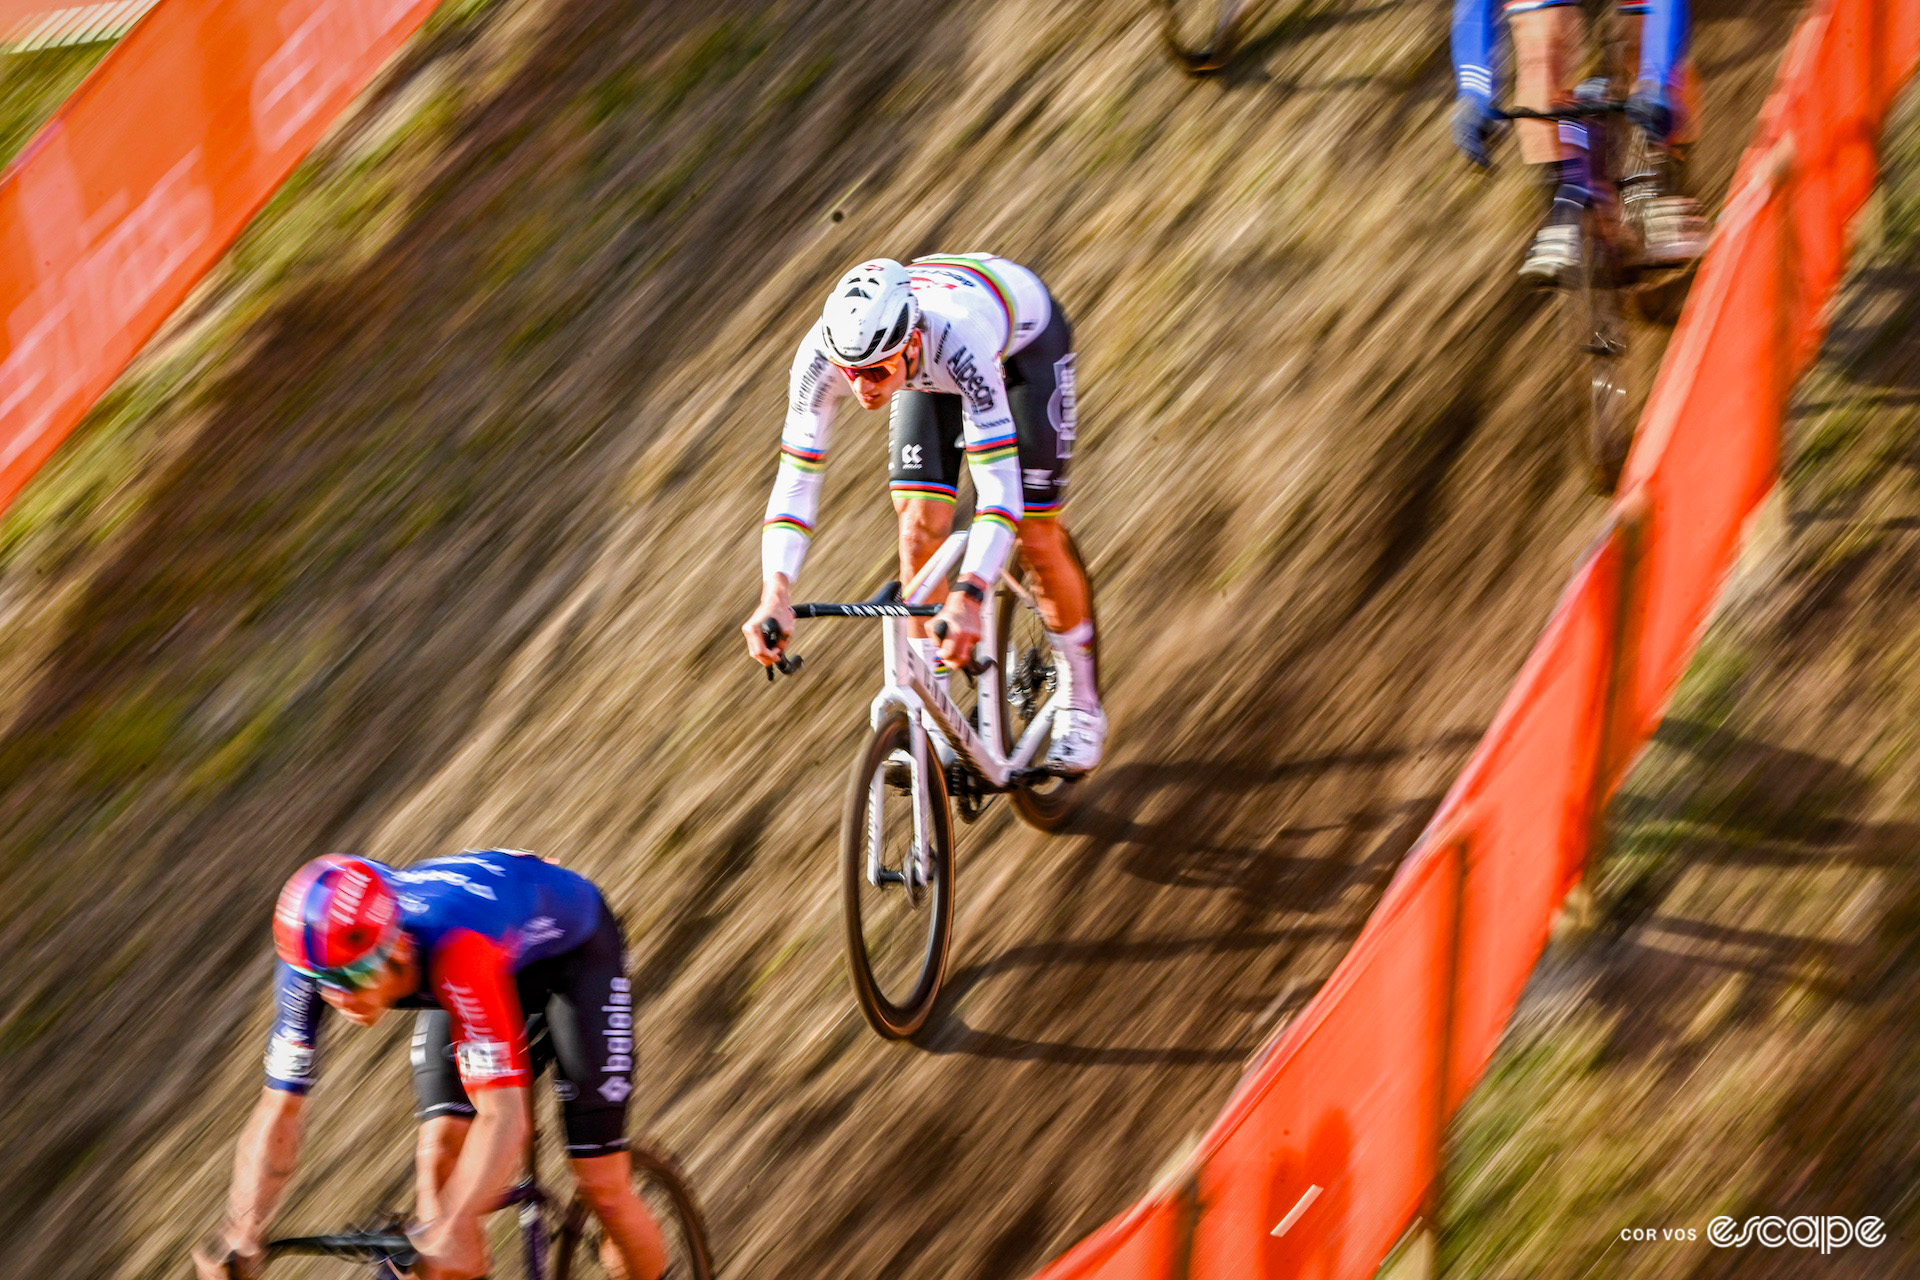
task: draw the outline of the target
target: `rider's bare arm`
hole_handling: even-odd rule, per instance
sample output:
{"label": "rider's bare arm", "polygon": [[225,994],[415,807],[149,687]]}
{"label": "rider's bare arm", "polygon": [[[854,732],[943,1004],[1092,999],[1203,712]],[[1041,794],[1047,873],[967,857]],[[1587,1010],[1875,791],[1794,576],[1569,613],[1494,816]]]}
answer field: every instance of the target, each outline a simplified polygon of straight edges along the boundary
{"label": "rider's bare arm", "polygon": [[434,1262],[442,1274],[481,1275],[487,1270],[482,1221],[498,1204],[511,1185],[523,1161],[531,1132],[528,1111],[530,1091],[525,1086],[482,1089],[473,1095],[476,1116],[451,1175],[441,1191],[439,1217],[424,1225],[419,1242],[421,1252]]}
{"label": "rider's bare arm", "polygon": [[225,1246],[246,1255],[259,1253],[266,1232],[298,1163],[305,1096],[270,1087],[263,1089],[237,1145],[226,1221],[221,1228]]}

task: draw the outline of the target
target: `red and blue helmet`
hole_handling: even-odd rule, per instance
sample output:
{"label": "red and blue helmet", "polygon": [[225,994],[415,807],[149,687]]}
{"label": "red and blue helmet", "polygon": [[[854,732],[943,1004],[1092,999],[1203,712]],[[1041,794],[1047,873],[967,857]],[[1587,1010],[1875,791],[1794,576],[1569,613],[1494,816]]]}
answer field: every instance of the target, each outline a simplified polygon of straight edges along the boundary
{"label": "red and blue helmet", "polygon": [[381,869],[363,858],[333,853],[310,861],[287,882],[279,897],[274,916],[276,954],[294,970],[333,986],[355,988],[365,984],[385,963],[401,930],[398,899]]}

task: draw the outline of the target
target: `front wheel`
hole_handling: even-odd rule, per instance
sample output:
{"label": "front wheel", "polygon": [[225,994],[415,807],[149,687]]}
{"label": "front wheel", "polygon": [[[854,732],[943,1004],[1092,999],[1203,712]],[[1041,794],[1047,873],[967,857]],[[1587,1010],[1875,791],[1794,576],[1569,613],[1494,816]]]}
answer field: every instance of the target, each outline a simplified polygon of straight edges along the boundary
{"label": "front wheel", "polygon": [[1584,221],[1580,267],[1559,298],[1569,338],[1577,349],[1578,380],[1583,384],[1586,460],[1593,488],[1603,494],[1613,493],[1632,442],[1635,406],[1630,391],[1627,355],[1627,328],[1621,305],[1623,268],[1613,241],[1601,230],[1599,210],[1590,208]]}
{"label": "front wheel", "polygon": [[[890,707],[874,731],[850,778],[842,831],[842,894],[850,970],[857,1002],[870,1025],[883,1037],[898,1039],[914,1035],[929,1018],[945,975],[952,926],[953,860],[948,795],[942,770],[930,751],[925,761],[914,760],[911,727],[904,707]],[[925,831],[916,832],[915,794],[925,796]]]}
{"label": "front wheel", "polygon": [[[636,1191],[660,1228],[666,1253],[665,1277],[690,1280],[713,1280],[712,1254],[702,1214],[685,1179],[670,1159],[646,1146],[637,1143],[630,1148]],[[582,1250],[592,1223],[587,1205],[576,1196],[555,1239],[553,1280],[582,1280],[607,1274],[600,1247]]]}

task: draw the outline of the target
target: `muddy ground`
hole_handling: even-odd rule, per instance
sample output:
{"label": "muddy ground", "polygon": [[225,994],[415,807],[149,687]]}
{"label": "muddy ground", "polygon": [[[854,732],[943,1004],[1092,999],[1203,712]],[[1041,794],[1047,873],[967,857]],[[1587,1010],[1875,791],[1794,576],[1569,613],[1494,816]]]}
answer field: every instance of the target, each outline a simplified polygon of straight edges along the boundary
{"label": "muddy ground", "polygon": [[[1499,701],[1601,509],[1580,470],[1562,346],[1540,304],[1510,283],[1534,198],[1511,163],[1491,181],[1467,174],[1447,143],[1446,6],[1361,0],[1263,12],[1233,73],[1197,84],[1169,70],[1143,4],[498,2],[445,10],[348,126],[332,138],[0,529],[0,1141],[0,1234],[23,1275],[170,1276],[220,1203],[232,1139],[258,1082],[272,893],[303,858],[338,848],[404,861],[480,843],[539,849],[599,879],[629,927],[645,1009],[636,1121],[678,1152],[705,1195],[728,1274],[1021,1275],[1123,1206],[1215,1111],[1246,1058],[1328,973]],[[802,680],[770,689],[740,653],[789,359],[829,280],[859,256],[985,247],[1036,266],[1076,319],[1083,428],[1068,516],[1098,580],[1113,741],[1075,830],[1043,838],[998,809],[960,835],[958,931],[949,996],[923,1046],[880,1043],[854,1013],[843,975],[832,877],[839,798],[877,667],[872,633],[817,631]],[[409,1137],[401,1028],[334,1036],[288,1225],[323,1226],[401,1196]],[[1697,16],[1708,122],[1695,182],[1719,191],[1773,73],[1792,10],[1711,2]],[[888,575],[880,416],[846,411],[804,594],[863,594]]]}

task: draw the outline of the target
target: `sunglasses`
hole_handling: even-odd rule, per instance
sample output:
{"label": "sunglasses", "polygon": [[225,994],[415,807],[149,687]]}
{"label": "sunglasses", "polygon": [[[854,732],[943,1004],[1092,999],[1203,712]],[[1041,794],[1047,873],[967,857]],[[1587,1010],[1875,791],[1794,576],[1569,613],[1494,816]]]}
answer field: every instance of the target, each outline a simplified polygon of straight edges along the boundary
{"label": "sunglasses", "polygon": [[881,382],[889,378],[896,370],[900,356],[897,354],[876,365],[857,367],[842,366],[843,371],[850,379],[858,381]]}
{"label": "sunglasses", "polygon": [[354,963],[329,969],[314,971],[310,975],[319,986],[346,993],[358,992],[374,985],[385,970],[392,953],[390,947],[378,949]]}

